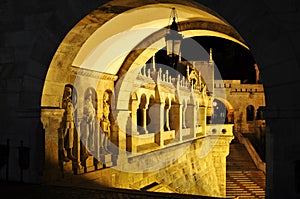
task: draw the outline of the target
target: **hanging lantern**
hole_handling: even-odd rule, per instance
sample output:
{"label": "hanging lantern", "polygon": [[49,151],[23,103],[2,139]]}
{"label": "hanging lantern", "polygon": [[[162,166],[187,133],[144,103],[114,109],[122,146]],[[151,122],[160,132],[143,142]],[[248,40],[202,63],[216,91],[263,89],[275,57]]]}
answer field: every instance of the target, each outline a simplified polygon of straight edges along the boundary
{"label": "hanging lantern", "polygon": [[172,22],[165,37],[167,53],[168,59],[169,57],[171,67],[176,68],[177,63],[179,58],[180,50],[181,43],[183,38],[182,34],[178,33],[178,25],[176,22],[176,13],[175,8],[172,8],[171,17],[173,21]]}

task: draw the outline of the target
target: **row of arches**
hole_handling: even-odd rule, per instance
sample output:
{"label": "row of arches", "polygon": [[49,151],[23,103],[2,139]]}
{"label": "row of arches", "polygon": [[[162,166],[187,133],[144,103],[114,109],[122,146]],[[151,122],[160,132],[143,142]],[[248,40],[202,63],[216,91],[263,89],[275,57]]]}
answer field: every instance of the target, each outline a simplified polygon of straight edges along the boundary
{"label": "row of arches", "polygon": [[[258,56],[260,62],[262,62],[261,66],[271,66],[275,69],[279,64],[282,69],[282,63],[293,71],[292,72],[296,71],[297,67],[293,67],[297,61],[293,62],[286,62],[284,63],[280,60],[296,60],[296,55],[291,57],[291,53],[283,53],[285,48],[286,49],[292,46],[291,39],[284,43],[287,37],[291,37],[296,34],[288,34],[295,29],[294,23],[285,23],[287,31],[275,31],[282,26],[281,20],[272,20],[275,18],[269,16],[282,16],[282,10],[286,10],[286,13],[296,14],[294,6],[292,9],[289,4],[281,4],[277,3],[265,5],[254,1],[252,3],[246,4],[236,1],[227,7],[228,2],[224,1],[218,1],[218,3],[205,1],[206,5],[222,15],[238,28],[254,51],[256,55],[266,53],[266,56]],[[284,103],[288,108],[288,117],[294,119],[294,105],[292,100],[293,94],[286,97],[283,104],[282,99],[272,96],[284,96],[288,90],[292,92],[293,88],[298,85],[296,81],[291,81],[290,76],[285,74],[285,78],[277,78],[278,82],[274,81],[274,73],[264,73],[270,96],[270,100],[269,109],[271,114],[277,113],[277,107],[279,111]],[[274,172],[274,180],[269,185],[269,192],[272,197],[281,192],[278,197],[287,193],[292,189],[293,183],[290,178],[293,173],[290,168],[290,160],[288,164],[280,162],[280,167],[276,167],[273,173],[273,161],[271,156],[269,162],[271,169],[268,176],[272,180]],[[55,32],[57,36],[54,42],[57,46],[65,34],[67,29],[71,28],[79,16],[84,16],[88,12],[90,7],[94,7],[95,3],[90,2],[88,6],[81,6],[78,4],[63,4],[62,9],[57,9],[56,16],[65,16],[58,13],[69,11],[71,17],[64,17],[64,20],[70,19],[66,25],[64,30],[56,31],[49,31],[46,29],[41,31],[48,35]],[[37,39],[36,46],[40,46],[42,50],[46,51],[45,55],[51,55],[54,49],[53,42],[45,42],[48,37],[44,37],[44,39]],[[293,125],[289,125],[277,121],[280,117],[274,120],[272,115],[271,120],[273,133],[279,136],[281,132],[277,126],[288,128],[288,127],[295,128]],[[282,150],[286,147],[274,147],[274,158],[276,155],[276,161],[287,160]],[[268,49],[278,49],[282,56],[271,56],[274,51]],[[74,5],[79,5],[76,13],[72,9],[65,9],[66,5],[70,7]],[[35,58],[40,56],[39,48],[33,52],[31,57]],[[42,61],[42,66],[48,66],[48,61],[53,57],[46,56],[46,61]],[[274,185],[278,186],[287,184],[285,183],[290,182],[281,189],[274,189]],[[252,7],[261,11],[256,13],[250,11]],[[280,70],[272,70],[276,75],[280,76]],[[273,84],[280,87],[280,89],[272,89]],[[44,26],[51,29],[55,29],[57,26]],[[291,146],[289,142],[279,144]],[[257,25],[252,26],[244,26],[249,23]],[[34,69],[34,63],[27,66]],[[273,152],[273,140],[270,148]],[[45,77],[45,72],[42,72],[41,77]],[[261,18],[258,24],[256,18]],[[282,48],[283,43],[288,47]],[[275,179],[276,174],[283,174],[278,176]],[[282,170],[291,172],[283,173]],[[295,19],[291,17],[288,19],[292,20]],[[286,131],[293,132],[293,129]],[[249,31],[249,27],[252,27],[251,31]],[[51,20],[46,21],[50,24]],[[52,17],[53,20],[58,17]],[[34,103],[38,100],[32,100]],[[74,40],[69,39],[72,43]],[[269,12],[272,14],[264,14]],[[68,45],[65,47],[70,49]],[[262,34],[255,34],[257,33],[264,33]],[[31,103],[27,106],[30,107]],[[288,106],[290,104],[292,108]],[[292,155],[290,159],[294,157]]]}
{"label": "row of arches", "polygon": [[185,99],[180,103],[175,95],[169,94],[162,97],[154,97],[159,95],[157,95],[154,90],[152,91],[148,90],[147,92],[136,92],[132,94],[130,102],[130,109],[132,118],[132,122],[133,128],[132,127],[133,134],[139,135],[144,134],[153,133],[157,133],[161,131],[169,131],[174,130],[177,132],[183,129],[193,128],[200,127],[203,122],[206,118],[205,112],[206,106],[202,105],[199,105],[199,103],[193,103],[189,100]]}
{"label": "row of arches", "polygon": [[255,111],[255,107],[252,105],[248,105],[246,108],[246,121],[250,121],[259,120],[263,119],[262,110],[261,106],[260,108],[259,106]]}
{"label": "row of arches", "polygon": [[[223,123],[227,124],[230,123],[234,123],[234,115],[232,111],[228,110],[229,108],[221,101],[217,99],[214,99],[213,106],[213,123]],[[263,119],[262,108],[261,106],[256,109],[255,109],[254,105],[247,105],[246,108],[245,113],[246,111],[246,121],[248,122],[256,120],[261,120]]]}
{"label": "row of arches", "polygon": [[213,104],[213,109],[212,122],[216,124],[233,124],[234,122],[234,110],[231,106],[228,101],[224,100],[225,99],[217,98],[219,99],[214,99]]}

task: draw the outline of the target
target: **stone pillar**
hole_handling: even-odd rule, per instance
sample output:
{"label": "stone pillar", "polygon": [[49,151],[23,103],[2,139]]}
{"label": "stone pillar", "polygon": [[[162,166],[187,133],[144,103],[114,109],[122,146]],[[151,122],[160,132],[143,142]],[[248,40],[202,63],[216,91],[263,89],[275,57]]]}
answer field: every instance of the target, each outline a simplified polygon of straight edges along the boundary
{"label": "stone pillar", "polygon": [[117,120],[115,120],[119,123],[117,123],[118,127],[118,149],[124,151],[126,151],[126,131],[128,123],[132,122],[129,120],[130,116],[129,111],[125,110],[118,110],[116,116]]}
{"label": "stone pillar", "polygon": [[137,116],[138,102],[136,101],[132,101],[131,108],[131,136],[133,136],[138,135],[137,126]]}
{"label": "stone pillar", "polygon": [[84,172],[84,170],[81,164],[81,158],[80,154],[81,148],[81,130],[80,132],[81,120],[82,120],[81,118],[77,118],[75,124],[76,134],[75,132],[74,139],[74,151],[76,155],[76,160],[72,162],[72,168],[74,172],[74,174],[80,174]]}
{"label": "stone pillar", "polygon": [[200,119],[199,124],[200,124],[202,128],[202,132],[203,136],[206,136],[207,132],[206,134],[206,110],[207,110],[205,106],[200,106],[199,109],[199,116],[200,114],[199,119]]}
{"label": "stone pillar", "polygon": [[165,116],[165,124],[167,125],[165,125],[167,130],[170,131],[170,121],[169,114],[171,106],[171,105],[167,106],[164,106],[166,115]]}
{"label": "stone pillar", "polygon": [[154,124],[159,128],[155,128],[157,129],[156,135],[155,133],[155,142],[161,146],[164,146],[164,143],[163,136],[162,136],[164,132],[164,123],[165,123],[164,119],[165,103],[163,102],[158,106],[157,107],[155,111],[156,112],[157,112],[158,119],[157,117],[156,121],[158,121]]}
{"label": "stone pillar", "polygon": [[212,102],[213,104],[213,97],[211,92],[208,97],[207,107],[205,108],[207,108],[206,113],[206,121],[207,119],[206,123],[208,124],[211,124],[212,123],[213,107]]}
{"label": "stone pillar", "polygon": [[142,110],[142,127],[144,131],[145,135],[146,134],[148,133],[147,128],[147,110],[146,106],[140,110]]}
{"label": "stone pillar", "polygon": [[195,122],[197,127],[198,127],[202,124],[200,122],[201,120],[200,107],[198,106],[195,107],[196,111],[196,122]]}
{"label": "stone pillar", "polygon": [[178,115],[179,119],[178,117],[179,121],[178,120],[179,127],[178,131],[179,135],[179,141],[180,141],[184,140],[182,138],[182,132],[183,126],[182,121],[184,120],[183,117],[183,112],[182,108],[183,110],[182,104],[177,105],[179,106],[178,111],[179,109]]}
{"label": "stone pillar", "polygon": [[136,101],[132,101],[131,108],[131,117],[129,117],[128,123],[126,126],[126,150],[130,152],[137,152],[137,148],[133,146],[133,143],[134,137],[139,135],[139,133],[137,127],[138,126],[137,121],[137,114],[138,106],[138,101],[134,100]]}
{"label": "stone pillar", "polygon": [[207,138],[211,139],[211,143],[213,146],[211,153],[212,152],[213,161],[216,174],[218,182],[219,191],[220,195],[217,197],[226,197],[226,158],[229,154],[230,144],[231,140],[235,137],[231,136],[225,136],[222,135],[218,136],[211,136]]}
{"label": "stone pillar", "polygon": [[[128,161],[127,153],[128,147],[126,142],[128,137],[127,131],[128,127],[130,130],[132,123],[130,113],[130,111],[126,110],[116,110],[114,116],[115,114],[117,125],[113,128],[117,128],[113,131],[117,134],[118,140],[118,144],[116,145],[114,150],[117,150],[113,153],[118,154],[117,159],[118,160],[114,160],[118,166],[118,167],[122,167],[123,163]],[[132,147],[132,145],[129,146]]]}
{"label": "stone pillar", "polygon": [[182,108],[182,128],[185,129],[186,127],[186,115],[187,105],[185,104]]}
{"label": "stone pillar", "polygon": [[60,179],[65,176],[68,175],[83,173],[83,169],[81,165],[80,158],[80,119],[77,119],[76,125],[74,131],[74,143],[73,147],[74,152],[73,154],[77,160],[66,162],[59,160],[59,151],[63,144],[61,138],[61,124],[63,116],[65,109],[41,109],[41,120],[43,124],[45,131],[45,167],[44,172],[45,170],[44,181],[47,182],[53,182]]}
{"label": "stone pillar", "polygon": [[41,112],[41,121],[43,125],[43,127],[45,131],[45,159],[44,174],[43,181],[46,182],[53,182],[58,180],[62,178],[62,172],[60,167],[59,166],[59,131],[63,117],[64,109],[43,109],[42,107]]}
{"label": "stone pillar", "polygon": [[183,115],[186,115],[186,119],[185,117],[186,123],[186,127],[190,129],[189,138],[193,138],[196,137],[196,118],[197,120],[196,116],[196,112],[195,105],[193,104],[188,104],[185,112],[187,112]]}
{"label": "stone pillar", "polygon": [[170,121],[170,126],[171,130],[175,130],[175,138],[178,142],[178,140],[182,140],[182,135],[181,131],[182,127],[182,105],[180,104],[172,104],[171,110],[170,111],[169,118],[171,122]]}
{"label": "stone pillar", "polygon": [[96,117],[95,127],[94,140],[94,152],[93,152],[96,159],[96,160],[100,160],[100,155],[101,145],[100,130],[100,123]]}
{"label": "stone pillar", "polygon": [[196,127],[197,121],[197,114],[196,105],[194,104],[192,105],[191,106],[191,110],[192,114],[191,112],[192,117],[191,120],[191,124],[190,128],[191,130],[192,138],[196,138],[196,135],[197,131],[196,133],[197,129]]}

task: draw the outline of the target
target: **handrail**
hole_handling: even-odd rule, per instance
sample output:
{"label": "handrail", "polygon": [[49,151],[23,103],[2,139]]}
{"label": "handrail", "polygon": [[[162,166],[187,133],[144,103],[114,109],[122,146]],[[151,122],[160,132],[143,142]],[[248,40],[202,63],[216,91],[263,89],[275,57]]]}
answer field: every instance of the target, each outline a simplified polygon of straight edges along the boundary
{"label": "handrail", "polygon": [[242,143],[245,147],[254,163],[258,169],[264,172],[265,175],[266,173],[266,163],[262,161],[260,157],[254,148],[249,139],[244,137],[240,132],[235,132],[240,143]]}

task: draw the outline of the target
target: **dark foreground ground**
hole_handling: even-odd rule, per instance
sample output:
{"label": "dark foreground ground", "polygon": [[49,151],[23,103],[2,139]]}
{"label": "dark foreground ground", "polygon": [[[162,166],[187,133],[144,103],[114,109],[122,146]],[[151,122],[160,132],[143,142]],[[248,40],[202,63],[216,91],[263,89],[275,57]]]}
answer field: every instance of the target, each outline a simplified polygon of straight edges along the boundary
{"label": "dark foreground ground", "polygon": [[66,187],[50,185],[36,184],[31,184],[11,182],[0,182],[0,198],[2,199],[6,198],[13,199],[165,199],[179,199],[183,198],[196,199],[213,199],[213,197],[197,196],[178,194],[168,194],[147,192],[141,191],[131,190],[106,188],[104,189],[90,189],[74,187]]}

